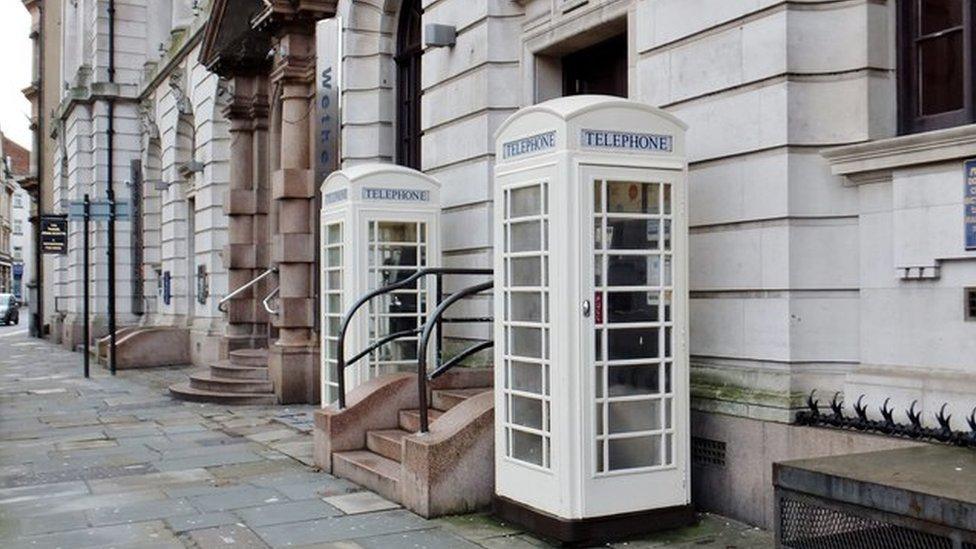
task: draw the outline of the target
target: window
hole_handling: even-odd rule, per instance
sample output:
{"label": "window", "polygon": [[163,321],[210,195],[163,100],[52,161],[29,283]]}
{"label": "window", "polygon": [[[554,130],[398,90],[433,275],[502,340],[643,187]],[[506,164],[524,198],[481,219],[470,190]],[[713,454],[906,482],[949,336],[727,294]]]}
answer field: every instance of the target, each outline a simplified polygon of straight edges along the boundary
{"label": "window", "polygon": [[15,260],[21,260],[22,258],[22,247],[20,246],[15,246],[13,249],[13,256]]}
{"label": "window", "polygon": [[567,55],[562,59],[563,73],[563,96],[583,94],[601,94],[627,97],[628,91],[627,40],[625,35],[617,36]]}
{"label": "window", "polygon": [[15,219],[13,222],[13,235],[23,235],[23,221],[19,219]]}
{"label": "window", "polygon": [[966,321],[976,321],[976,288],[965,288],[965,313],[964,317]]}
{"label": "window", "polygon": [[23,197],[20,195],[15,195],[14,198],[13,202],[13,206],[16,208],[22,208],[23,206]]}
{"label": "window", "polygon": [[421,67],[422,48],[421,35],[422,8],[420,0],[403,1],[399,18],[397,35],[396,66],[397,75],[396,88],[396,130],[397,134],[396,151],[396,162],[400,165],[416,169],[421,169],[421,139],[422,133],[420,125]]}
{"label": "window", "polygon": [[900,133],[905,134],[951,127],[976,122],[974,106],[976,56],[974,56],[975,0],[907,0],[900,3],[899,26],[899,113]]}

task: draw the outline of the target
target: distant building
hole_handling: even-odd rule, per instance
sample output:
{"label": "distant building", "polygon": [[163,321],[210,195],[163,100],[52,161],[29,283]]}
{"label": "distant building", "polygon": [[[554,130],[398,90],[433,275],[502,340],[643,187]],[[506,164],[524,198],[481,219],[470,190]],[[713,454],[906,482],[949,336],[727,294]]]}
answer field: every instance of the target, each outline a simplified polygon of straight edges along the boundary
{"label": "distant building", "polygon": [[21,190],[17,182],[18,178],[23,177],[27,173],[29,162],[29,152],[23,147],[5,136],[0,131],[0,293],[10,293],[14,291],[15,272],[23,268],[22,260],[15,257],[15,249],[13,245],[13,234],[17,229],[23,234],[25,229],[26,218],[15,220],[14,215],[15,193]]}
{"label": "distant building", "polygon": [[30,220],[32,208],[32,196],[17,183],[12,200],[12,217],[11,244],[12,266],[12,293],[17,296],[21,303],[28,304],[29,298],[27,284],[31,279],[34,267],[32,262],[34,246]]}

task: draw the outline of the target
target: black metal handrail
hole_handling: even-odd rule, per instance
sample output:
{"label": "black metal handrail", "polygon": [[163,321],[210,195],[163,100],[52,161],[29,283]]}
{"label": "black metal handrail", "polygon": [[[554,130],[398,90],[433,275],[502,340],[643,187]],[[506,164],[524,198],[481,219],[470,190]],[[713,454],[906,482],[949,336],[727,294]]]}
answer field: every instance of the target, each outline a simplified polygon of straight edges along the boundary
{"label": "black metal handrail", "polygon": [[[489,276],[493,274],[493,269],[428,267],[419,269],[403,280],[366,293],[361,297],[348,309],[344,315],[337,335],[338,339],[336,353],[337,408],[341,410],[346,407],[345,394],[345,368],[368,355],[384,344],[405,337],[416,334],[421,328],[391,334],[379,340],[347,362],[345,358],[345,337],[351,322],[358,310],[374,298],[410,286],[423,277],[432,276],[437,276],[437,300],[439,304],[443,299],[442,277],[446,275],[462,275]],[[464,322],[470,319],[451,319],[452,322]],[[437,326],[446,319],[440,319]],[[442,330],[438,330],[439,338]]]}
{"label": "black metal handrail", "polygon": [[[427,380],[433,378],[428,376],[427,369],[427,350],[429,341],[434,329],[446,310],[459,300],[493,288],[494,282],[489,281],[471,286],[457,292],[441,302],[426,321],[423,331],[418,342],[417,356],[418,366],[418,390],[420,421],[420,433],[428,433],[429,425],[429,409],[427,400]],[[481,350],[492,346],[484,344],[494,342],[483,342],[473,346],[453,359],[439,366],[435,373],[438,377],[461,360],[477,351],[472,351],[479,346]]]}

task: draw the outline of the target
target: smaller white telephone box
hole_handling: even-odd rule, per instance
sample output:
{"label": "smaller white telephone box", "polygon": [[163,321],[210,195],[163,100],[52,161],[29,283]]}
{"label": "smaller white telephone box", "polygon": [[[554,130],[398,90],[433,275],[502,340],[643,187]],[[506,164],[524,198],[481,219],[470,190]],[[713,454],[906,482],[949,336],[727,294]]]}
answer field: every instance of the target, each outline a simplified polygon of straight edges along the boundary
{"label": "smaller white telephone box", "polygon": [[670,114],[642,103],[606,96],[576,96],[557,99],[519,110],[496,133],[495,195],[495,338],[496,506],[504,517],[566,542],[600,541],[691,523],[695,519],[690,500],[689,461],[688,313],[685,125]]}
{"label": "smaller white telephone box", "polygon": [[[440,257],[440,186],[437,180],[418,171],[391,164],[373,163],[331,172],[322,185],[321,238],[321,272],[322,407],[327,406],[337,399],[336,356],[340,326],[346,310],[367,292],[404,280],[419,269],[436,265]],[[347,332],[345,344],[345,360],[349,360],[379,338],[422,326],[429,305],[433,300],[433,287],[422,278],[416,284],[375,298],[357,313]],[[392,341],[344,370],[346,391],[379,374],[416,369],[416,337]]]}

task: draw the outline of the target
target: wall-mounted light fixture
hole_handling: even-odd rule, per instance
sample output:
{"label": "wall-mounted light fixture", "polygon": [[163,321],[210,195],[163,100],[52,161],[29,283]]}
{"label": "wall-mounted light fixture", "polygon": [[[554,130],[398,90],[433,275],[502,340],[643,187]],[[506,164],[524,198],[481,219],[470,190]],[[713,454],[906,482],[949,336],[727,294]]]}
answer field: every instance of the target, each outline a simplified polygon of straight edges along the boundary
{"label": "wall-mounted light fixture", "polygon": [[457,32],[455,26],[440,24],[426,24],[424,32],[424,43],[426,47],[452,47],[455,45]]}

